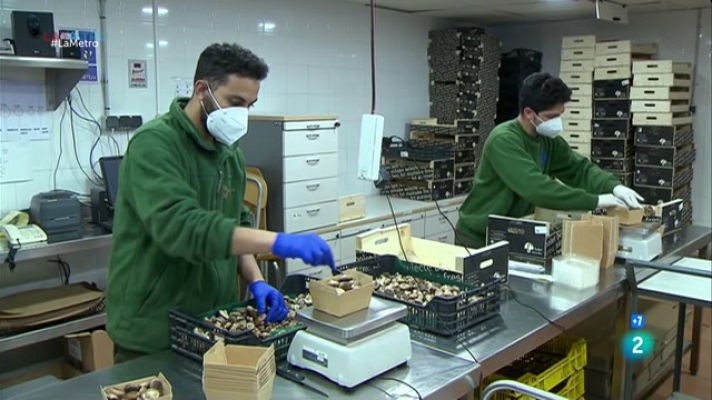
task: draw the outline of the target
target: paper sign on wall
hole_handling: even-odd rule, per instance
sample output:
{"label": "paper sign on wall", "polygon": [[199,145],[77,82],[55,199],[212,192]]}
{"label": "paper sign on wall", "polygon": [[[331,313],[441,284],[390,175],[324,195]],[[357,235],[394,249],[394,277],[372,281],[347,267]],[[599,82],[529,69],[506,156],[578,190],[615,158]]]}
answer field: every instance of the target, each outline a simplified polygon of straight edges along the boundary
{"label": "paper sign on wall", "polygon": [[128,60],[129,78],[129,88],[147,88],[147,64],[146,60]]}

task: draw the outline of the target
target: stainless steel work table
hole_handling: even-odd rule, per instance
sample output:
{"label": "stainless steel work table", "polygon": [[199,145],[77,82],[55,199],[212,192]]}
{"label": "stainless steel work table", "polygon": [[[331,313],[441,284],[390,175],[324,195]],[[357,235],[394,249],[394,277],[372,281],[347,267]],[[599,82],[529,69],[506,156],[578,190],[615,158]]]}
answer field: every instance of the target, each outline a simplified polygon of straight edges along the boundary
{"label": "stainless steel work table", "polygon": [[[510,287],[519,301],[536,309],[556,324],[551,324],[535,312],[510,298],[503,304],[500,315],[482,323],[455,339],[439,337],[420,332],[412,332],[413,346],[413,357],[408,365],[391,371],[382,377],[399,379],[413,386],[424,399],[455,399],[472,393],[483,377],[510,363],[522,354],[532,350],[601,309],[626,295],[628,290],[623,268],[617,266],[602,272],[598,287],[581,290],[572,290],[557,285],[512,277]],[[144,357],[97,372],[43,388],[38,391],[21,396],[11,397],[7,400],[58,398],[56,394],[65,394],[73,398],[99,398],[99,386],[147,376],[162,371],[173,384],[176,399],[201,399],[202,393],[198,364],[170,352],[163,353]],[[309,379],[333,398],[373,399],[417,398],[415,391],[400,382],[377,378],[350,391],[343,390],[315,374],[305,372]],[[710,229],[692,226],[677,234],[677,240],[666,239],[664,259],[686,255],[710,246]],[[319,399],[320,395],[277,376],[274,389],[274,399]],[[477,358],[478,363],[473,362],[472,355]],[[638,271],[643,275],[650,272]]]}

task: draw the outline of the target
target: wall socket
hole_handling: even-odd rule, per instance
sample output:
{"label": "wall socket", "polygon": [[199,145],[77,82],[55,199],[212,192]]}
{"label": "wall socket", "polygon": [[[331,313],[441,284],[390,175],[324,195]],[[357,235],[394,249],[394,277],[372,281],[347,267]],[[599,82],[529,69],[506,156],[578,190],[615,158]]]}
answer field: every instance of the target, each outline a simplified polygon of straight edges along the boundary
{"label": "wall socket", "polygon": [[136,129],[142,125],[143,121],[141,115],[135,115],[131,116],[127,115],[122,115],[118,116],[110,116],[106,117],[105,124],[106,129],[123,130],[131,130]]}

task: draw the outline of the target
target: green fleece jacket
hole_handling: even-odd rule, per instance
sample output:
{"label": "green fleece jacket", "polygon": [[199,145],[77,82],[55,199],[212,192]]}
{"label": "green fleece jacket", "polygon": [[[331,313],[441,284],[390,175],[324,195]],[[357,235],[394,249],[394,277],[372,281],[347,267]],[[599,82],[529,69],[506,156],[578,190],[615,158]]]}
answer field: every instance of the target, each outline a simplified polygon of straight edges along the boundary
{"label": "green fleece jacket", "polygon": [[494,128],[485,143],[480,164],[475,176],[473,188],[461,207],[457,227],[459,243],[481,248],[485,243],[488,216],[494,214],[518,218],[532,213],[535,206],[560,210],[592,210],[596,208],[599,194],[610,193],[620,182],[615,176],[602,170],[587,159],[571,150],[563,138],[532,137],[525,132],[518,120],[514,119],[503,123]]}
{"label": "green fleece jacket", "polygon": [[200,134],[184,112],[188,98],[177,98],[171,104],[169,112],[145,124],[135,132],[120,167],[119,186],[113,229],[113,242],[106,295],[108,334],[117,345],[129,350],[149,353],[169,348],[169,310],[179,307],[190,313],[203,312],[237,300],[237,258],[230,252],[232,232],[237,225],[250,226],[250,215],[242,202],[245,189],[245,167],[243,155],[237,145],[230,147],[207,140]]}

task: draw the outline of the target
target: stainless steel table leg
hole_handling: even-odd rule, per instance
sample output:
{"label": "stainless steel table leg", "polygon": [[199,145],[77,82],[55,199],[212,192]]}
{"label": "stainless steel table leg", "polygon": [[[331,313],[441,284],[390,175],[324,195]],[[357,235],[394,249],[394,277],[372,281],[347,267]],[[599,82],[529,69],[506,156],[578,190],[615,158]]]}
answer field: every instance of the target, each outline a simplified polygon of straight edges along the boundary
{"label": "stainless steel table leg", "polygon": [[[618,399],[632,399],[632,394],[635,390],[632,378],[633,372],[633,364],[628,362],[616,345],[613,355],[613,370],[612,379],[611,398]],[[629,329],[629,323],[630,317],[633,311],[633,296],[631,292],[627,292],[619,301],[624,302],[619,313],[616,317],[615,328],[615,343],[621,343],[622,337]]]}
{"label": "stainless steel table leg", "polygon": [[675,352],[673,386],[673,392],[680,392],[680,385],[682,369],[683,348],[685,327],[686,307],[686,303],[679,303],[678,317],[678,321]]}
{"label": "stainless steel table leg", "polygon": [[692,336],[691,350],[689,367],[691,375],[696,375],[699,369],[700,355],[701,328],[702,326],[702,307],[694,306],[693,309]]}

